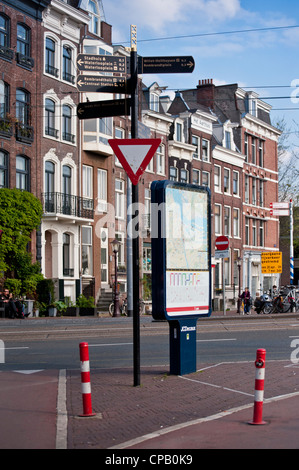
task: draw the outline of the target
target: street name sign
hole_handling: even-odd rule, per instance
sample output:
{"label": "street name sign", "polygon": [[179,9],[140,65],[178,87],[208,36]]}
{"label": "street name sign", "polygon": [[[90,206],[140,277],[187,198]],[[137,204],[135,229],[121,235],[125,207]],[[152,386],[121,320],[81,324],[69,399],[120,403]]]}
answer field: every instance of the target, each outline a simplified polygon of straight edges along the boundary
{"label": "street name sign", "polygon": [[97,75],[79,75],[77,78],[77,89],[81,92],[96,92],[119,93],[128,93],[127,86],[127,82],[126,78],[122,77],[103,76]]}
{"label": "street name sign", "polygon": [[225,236],[218,236],[215,242],[215,247],[220,251],[228,250],[229,246],[229,239]]}
{"label": "street name sign", "polygon": [[131,100],[129,99],[122,99],[118,100],[112,100],[89,102],[80,103],[77,107],[77,115],[79,119],[90,119],[108,117],[116,116],[129,115],[130,114]]}
{"label": "street name sign", "polygon": [[290,213],[289,209],[270,209],[270,215],[273,216],[289,216],[290,214]]}
{"label": "street name sign", "polygon": [[142,175],[156,151],[161,142],[161,139],[110,139],[108,142],[125,170],[133,185],[137,185],[140,177]]}
{"label": "street name sign", "polygon": [[273,274],[282,273],[282,252],[264,252],[262,253],[261,254],[261,264],[262,274]]}
{"label": "street name sign", "polygon": [[77,54],[77,66],[80,71],[98,72],[107,73],[127,73],[127,58],[125,57],[112,56],[92,54]]}
{"label": "street name sign", "polygon": [[138,74],[165,73],[192,73],[195,66],[195,62],[193,56],[168,56],[162,57],[156,56],[158,57],[138,57]]}
{"label": "street name sign", "polygon": [[287,202],[273,202],[275,203],[270,203],[270,209],[289,209],[289,203]]}

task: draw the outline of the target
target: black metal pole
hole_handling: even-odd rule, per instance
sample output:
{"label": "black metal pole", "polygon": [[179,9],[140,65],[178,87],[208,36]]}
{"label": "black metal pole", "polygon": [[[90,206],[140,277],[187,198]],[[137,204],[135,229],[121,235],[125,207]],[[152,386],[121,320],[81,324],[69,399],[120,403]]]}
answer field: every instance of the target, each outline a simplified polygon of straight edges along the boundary
{"label": "black metal pole", "polygon": [[[137,218],[136,230],[134,234],[132,234],[133,238],[132,243],[133,265],[133,345],[134,367],[134,386],[140,386],[140,328],[139,305],[139,214],[134,214]],[[131,94],[132,103],[131,110],[131,138],[138,138],[138,80],[137,57],[137,50],[131,50],[130,64],[131,80],[132,89]],[[132,186],[132,203],[134,208],[136,208],[138,203],[138,184]]]}

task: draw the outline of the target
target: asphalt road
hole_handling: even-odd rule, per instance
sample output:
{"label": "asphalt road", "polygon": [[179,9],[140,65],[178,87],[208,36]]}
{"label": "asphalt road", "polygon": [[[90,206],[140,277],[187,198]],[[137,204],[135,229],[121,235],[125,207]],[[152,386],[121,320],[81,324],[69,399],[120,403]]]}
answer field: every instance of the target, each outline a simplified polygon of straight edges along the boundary
{"label": "asphalt road", "polygon": [[[80,342],[87,341],[89,345],[90,360],[93,368],[122,367],[131,367],[133,359],[133,331],[131,318],[114,319],[110,318],[97,318],[63,319],[59,318],[9,322],[5,321],[0,323],[0,338],[4,345],[5,357],[0,370],[73,369],[80,369],[79,346]],[[299,322],[296,318],[264,319],[258,317],[249,319],[238,320],[230,319],[215,321],[199,321],[197,325],[197,363],[203,363],[254,360],[256,349],[263,348],[267,350],[267,360],[288,360],[294,352],[296,337],[299,345]],[[150,317],[141,318],[140,334],[140,361],[142,366],[163,365],[169,364],[169,330],[167,322],[153,322]]]}

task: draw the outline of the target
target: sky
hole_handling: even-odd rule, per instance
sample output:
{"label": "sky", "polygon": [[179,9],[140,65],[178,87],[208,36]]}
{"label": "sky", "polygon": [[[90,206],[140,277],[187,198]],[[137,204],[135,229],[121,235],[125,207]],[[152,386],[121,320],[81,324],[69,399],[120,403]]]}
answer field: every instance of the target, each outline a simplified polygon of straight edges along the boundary
{"label": "sky", "polygon": [[[156,81],[159,85],[168,87],[165,93],[173,96],[174,90],[195,88],[199,80],[211,78],[216,85],[236,83],[242,88],[255,90],[261,98],[272,106],[271,117],[273,125],[282,117],[286,123],[286,129],[289,133],[289,146],[299,149],[299,137],[294,132],[299,129],[299,0],[146,0],[102,0],[106,22],[112,25],[112,43],[130,46],[130,25],[137,25],[137,53],[142,56],[192,56],[195,61],[195,68],[192,74],[174,74],[144,75],[143,80],[147,86]],[[260,31],[240,32],[253,29]]]}

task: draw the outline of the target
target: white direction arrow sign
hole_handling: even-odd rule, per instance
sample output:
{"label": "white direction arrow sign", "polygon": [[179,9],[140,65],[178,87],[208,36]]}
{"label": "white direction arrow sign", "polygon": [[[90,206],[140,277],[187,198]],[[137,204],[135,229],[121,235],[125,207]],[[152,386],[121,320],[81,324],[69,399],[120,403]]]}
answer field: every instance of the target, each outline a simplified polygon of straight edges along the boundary
{"label": "white direction arrow sign", "polygon": [[142,175],[156,151],[161,142],[161,139],[110,139],[109,143],[131,181],[133,185],[137,185],[140,177]]}

